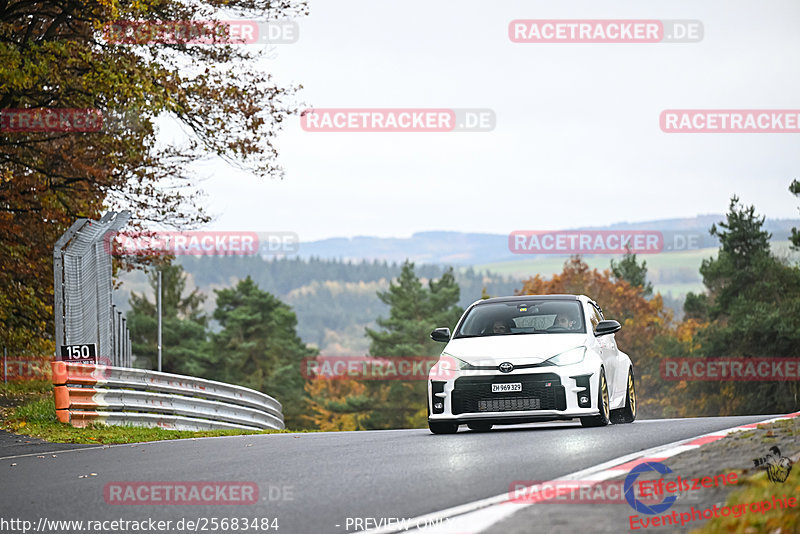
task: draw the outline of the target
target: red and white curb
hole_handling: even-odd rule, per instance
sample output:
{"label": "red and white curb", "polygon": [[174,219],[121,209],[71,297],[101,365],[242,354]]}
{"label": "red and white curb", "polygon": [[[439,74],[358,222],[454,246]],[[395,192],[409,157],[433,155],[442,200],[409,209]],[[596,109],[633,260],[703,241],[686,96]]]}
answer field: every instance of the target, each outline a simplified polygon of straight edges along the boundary
{"label": "red and white curb", "polygon": [[[453,534],[478,533],[522,510],[534,504],[537,499],[523,498],[514,501],[507,492],[499,495],[403,521],[405,528],[397,528],[397,524],[387,527],[364,531],[363,534],[392,534],[400,532],[415,532],[429,534]],[[693,437],[623,456],[584,470],[580,471],[543,483],[519,489],[519,494],[543,496],[542,487],[562,481],[578,481],[577,486],[591,486],[599,482],[626,475],[635,465],[646,462],[657,462],[721,439],[734,432],[750,430],[775,421],[800,417],[800,411],[791,414]]]}

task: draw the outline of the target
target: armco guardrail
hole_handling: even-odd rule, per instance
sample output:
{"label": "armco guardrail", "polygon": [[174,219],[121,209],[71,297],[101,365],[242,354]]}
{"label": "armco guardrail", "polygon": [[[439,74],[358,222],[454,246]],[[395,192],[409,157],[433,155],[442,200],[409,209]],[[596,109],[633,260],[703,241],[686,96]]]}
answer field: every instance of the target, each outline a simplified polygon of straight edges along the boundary
{"label": "armco guardrail", "polygon": [[285,428],[280,402],[265,394],[248,388],[198,378],[138,369],[91,365],[55,361],[51,362],[56,410],[59,420],[80,427],[97,422],[112,425],[154,426],[178,430],[245,429],[253,430]]}

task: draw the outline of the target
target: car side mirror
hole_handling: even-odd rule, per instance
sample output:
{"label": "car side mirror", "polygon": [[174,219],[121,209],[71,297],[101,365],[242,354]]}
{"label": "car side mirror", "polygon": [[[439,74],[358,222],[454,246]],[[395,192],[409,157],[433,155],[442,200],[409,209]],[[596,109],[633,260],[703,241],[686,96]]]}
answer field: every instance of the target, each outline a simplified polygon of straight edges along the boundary
{"label": "car side mirror", "polygon": [[430,336],[432,340],[439,342],[447,342],[451,339],[451,334],[450,329],[445,327],[446,328],[437,328],[431,332]]}
{"label": "car side mirror", "polygon": [[621,329],[620,323],[614,320],[603,320],[598,323],[595,329],[595,336],[602,336],[615,333]]}

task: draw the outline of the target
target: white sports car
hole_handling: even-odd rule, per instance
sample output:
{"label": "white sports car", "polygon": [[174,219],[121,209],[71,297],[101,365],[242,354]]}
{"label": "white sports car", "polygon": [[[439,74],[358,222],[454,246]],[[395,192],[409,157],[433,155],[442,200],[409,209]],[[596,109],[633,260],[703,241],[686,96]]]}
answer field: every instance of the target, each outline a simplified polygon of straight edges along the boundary
{"label": "white sports car", "polygon": [[490,298],[473,303],[462,316],[451,335],[449,328],[438,328],[430,334],[434,341],[448,342],[428,379],[428,418],[430,431],[436,434],[457,432],[460,424],[466,424],[471,430],[487,431],[495,424],[510,424],[579,418],[583,426],[603,426],[609,423],[631,423],[636,417],[636,404],[633,367],[630,358],[617,347],[614,334],[622,328],[617,321],[605,320],[600,307],[585,295],[546,295]]}

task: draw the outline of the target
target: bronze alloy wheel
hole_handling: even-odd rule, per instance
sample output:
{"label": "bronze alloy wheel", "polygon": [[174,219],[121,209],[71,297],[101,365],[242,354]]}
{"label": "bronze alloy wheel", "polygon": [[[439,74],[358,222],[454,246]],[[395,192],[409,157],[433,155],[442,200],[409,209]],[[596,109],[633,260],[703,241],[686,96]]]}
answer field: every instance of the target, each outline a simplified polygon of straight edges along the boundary
{"label": "bronze alloy wheel", "polygon": [[603,400],[601,408],[605,419],[608,419],[610,415],[609,406],[609,400],[608,389],[605,374],[601,372],[600,379],[600,384],[602,399]]}
{"label": "bronze alloy wheel", "polygon": [[599,414],[594,416],[580,417],[581,425],[585,427],[597,427],[609,425],[611,414],[609,407],[609,400],[608,387],[604,371],[601,367],[599,380],[598,405]]}
{"label": "bronze alloy wheel", "polygon": [[632,367],[628,374],[628,379],[627,386],[625,407],[611,411],[610,419],[612,423],[617,424],[631,423],[635,420],[637,407],[636,405],[635,382],[633,371]]}
{"label": "bronze alloy wheel", "polygon": [[635,419],[636,413],[636,400],[634,382],[632,373],[629,373],[628,382],[628,402],[630,407],[630,411]]}

